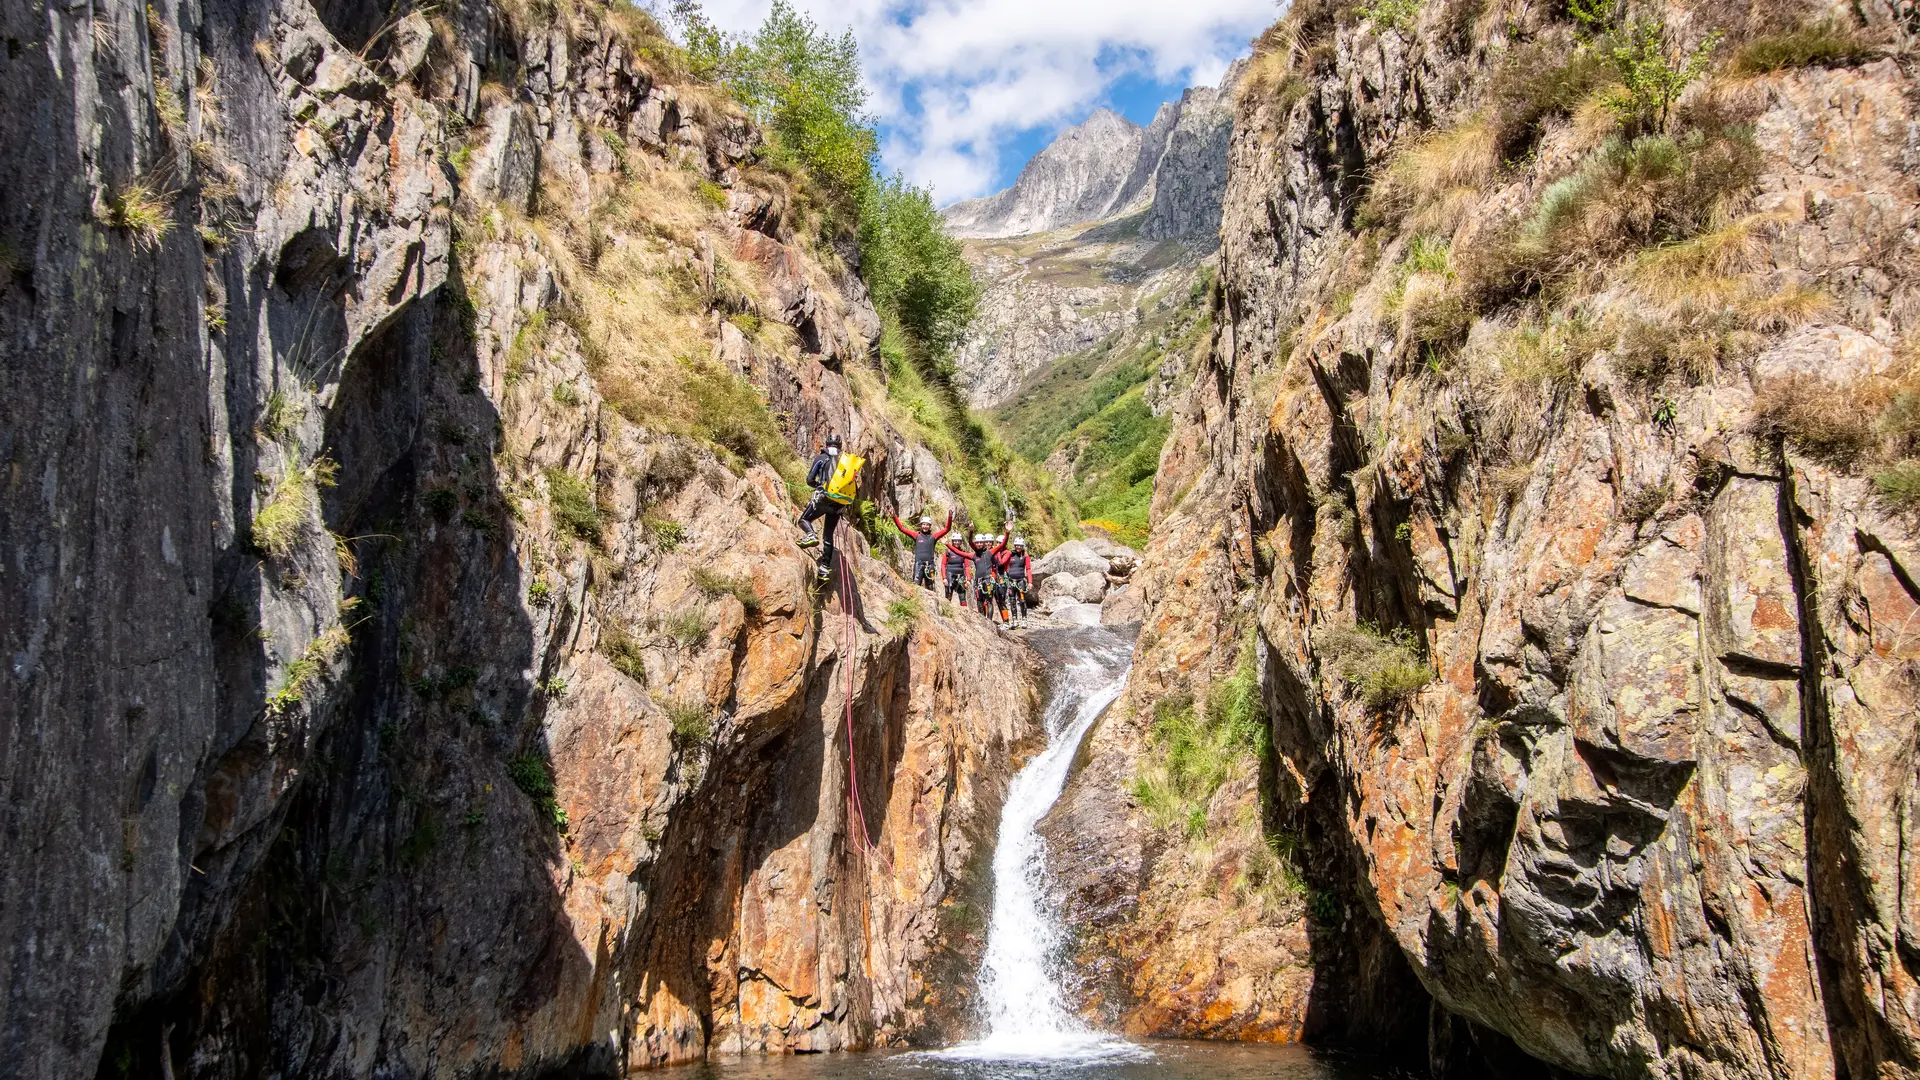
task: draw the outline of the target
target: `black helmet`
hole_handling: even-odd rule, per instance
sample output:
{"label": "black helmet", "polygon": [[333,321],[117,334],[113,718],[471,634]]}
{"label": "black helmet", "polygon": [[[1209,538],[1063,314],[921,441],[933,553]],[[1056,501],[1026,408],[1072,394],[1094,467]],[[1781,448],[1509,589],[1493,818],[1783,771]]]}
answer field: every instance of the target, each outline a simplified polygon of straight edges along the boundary
{"label": "black helmet", "polygon": [[840,434],[834,433],[828,436],[826,442],[826,446],[831,449],[839,449],[842,444]]}

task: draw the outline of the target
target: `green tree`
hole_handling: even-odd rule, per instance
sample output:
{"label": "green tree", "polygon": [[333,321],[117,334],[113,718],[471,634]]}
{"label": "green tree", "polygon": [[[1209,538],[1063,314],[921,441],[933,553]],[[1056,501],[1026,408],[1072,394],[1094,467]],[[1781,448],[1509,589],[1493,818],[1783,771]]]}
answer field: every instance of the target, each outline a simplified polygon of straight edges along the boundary
{"label": "green tree", "polygon": [[871,181],[878,137],[863,111],[866,99],[856,40],[850,30],[836,37],[823,33],[810,18],[793,10],[784,0],[776,0],[765,22],[750,40],[714,50],[724,59],[718,65],[727,88],[775,139],[776,149],[804,166],[837,198],[855,201]]}
{"label": "green tree", "polygon": [[891,316],[925,356],[938,364],[960,343],[974,317],[981,291],[963,257],[960,244],[946,233],[929,191],[913,186],[897,175],[871,182],[861,205],[860,248],[868,285],[877,306]]}

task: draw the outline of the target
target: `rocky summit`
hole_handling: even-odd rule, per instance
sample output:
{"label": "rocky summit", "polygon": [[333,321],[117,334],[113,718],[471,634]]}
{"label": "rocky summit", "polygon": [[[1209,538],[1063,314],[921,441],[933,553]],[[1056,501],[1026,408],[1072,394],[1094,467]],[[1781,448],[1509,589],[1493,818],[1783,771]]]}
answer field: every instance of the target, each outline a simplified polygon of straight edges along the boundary
{"label": "rocky summit", "polygon": [[[853,47],[778,5],[758,37],[596,0],[381,6],[330,0],[107,1],[0,8],[0,659],[0,1080],[562,1080],[773,1055],[752,1074],[839,1075],[812,1055],[966,1044],[942,1059],[873,1057],[846,1067],[1065,1076],[1096,1060],[1175,1080],[1257,1060],[1261,1075],[1640,1080],[1920,1079],[1920,854],[1908,822],[1920,797],[1920,17],[1890,0],[1294,2],[1218,89],[1190,89],[1143,129],[1106,110],[1060,136],[1002,193],[947,208],[876,173]],[[954,527],[933,592],[915,583],[916,516]],[[1312,1044],[1339,1054],[1233,1058],[1153,1039]],[[865,464],[836,480],[830,435]]]}

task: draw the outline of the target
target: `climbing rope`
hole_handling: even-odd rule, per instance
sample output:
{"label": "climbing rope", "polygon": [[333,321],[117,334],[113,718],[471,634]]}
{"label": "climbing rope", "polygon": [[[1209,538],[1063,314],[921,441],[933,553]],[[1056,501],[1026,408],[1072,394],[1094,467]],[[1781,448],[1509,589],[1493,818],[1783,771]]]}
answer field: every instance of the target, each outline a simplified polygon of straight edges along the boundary
{"label": "climbing rope", "polygon": [[877,858],[883,867],[892,868],[884,852],[871,842],[859,789],[857,753],[854,729],[854,645],[856,640],[849,583],[851,571],[851,565],[844,552],[836,548],[835,555],[838,564],[839,594],[843,612],[843,665],[846,671],[844,724],[847,733],[849,780],[849,826],[854,835],[855,845],[865,859]]}

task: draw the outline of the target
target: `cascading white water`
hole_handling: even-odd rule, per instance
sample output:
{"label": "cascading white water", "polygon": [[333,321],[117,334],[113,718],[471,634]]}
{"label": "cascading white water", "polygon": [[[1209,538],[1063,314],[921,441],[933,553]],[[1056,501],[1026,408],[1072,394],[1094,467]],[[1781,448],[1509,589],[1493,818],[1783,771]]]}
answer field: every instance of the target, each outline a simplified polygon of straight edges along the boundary
{"label": "cascading white water", "polygon": [[1036,828],[1059,798],[1082,739],[1103,711],[1117,698],[1125,684],[1130,649],[1125,641],[1104,630],[1084,630],[1059,636],[1072,655],[1057,675],[1044,720],[1049,745],[1014,777],[1009,787],[993,860],[994,893],[981,986],[986,1032],[982,1039],[945,1051],[946,1056],[985,1059],[1102,1058],[1143,1053],[1131,1044],[1089,1029],[1066,1007],[1052,963],[1063,933],[1043,902],[1044,846]]}

